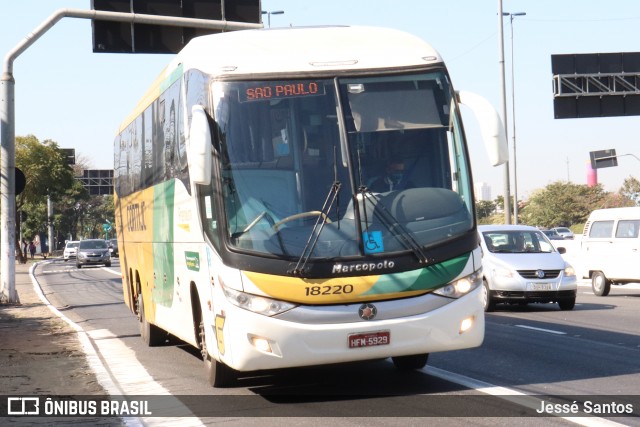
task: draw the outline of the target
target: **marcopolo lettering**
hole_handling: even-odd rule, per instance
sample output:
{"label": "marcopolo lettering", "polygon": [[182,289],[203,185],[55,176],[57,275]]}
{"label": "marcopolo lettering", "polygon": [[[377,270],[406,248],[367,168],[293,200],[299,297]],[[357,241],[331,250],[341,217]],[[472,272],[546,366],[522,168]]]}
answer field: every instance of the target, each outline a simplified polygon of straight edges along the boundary
{"label": "marcopolo lettering", "polygon": [[391,269],[395,267],[395,262],[386,260],[375,263],[371,262],[364,263],[342,264],[335,264],[332,270],[332,274],[344,273],[361,272],[371,272],[379,270]]}

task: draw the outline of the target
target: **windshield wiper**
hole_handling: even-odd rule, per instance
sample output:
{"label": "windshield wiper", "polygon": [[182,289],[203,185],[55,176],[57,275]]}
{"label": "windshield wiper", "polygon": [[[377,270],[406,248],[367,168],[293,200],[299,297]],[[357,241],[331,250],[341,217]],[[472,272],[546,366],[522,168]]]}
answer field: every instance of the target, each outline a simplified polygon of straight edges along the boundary
{"label": "windshield wiper", "polygon": [[341,187],[340,181],[335,180],[330,189],[316,221],[312,229],[309,237],[303,249],[299,259],[295,267],[288,272],[291,274],[303,276],[304,269],[316,246],[320,235],[328,219],[328,215],[335,202],[338,198],[339,191]]}
{"label": "windshield wiper", "polygon": [[381,220],[381,221],[406,248],[413,251],[420,264],[427,264],[434,261],[429,259],[422,249],[420,245],[415,239],[410,231],[396,219],[376,195],[369,190],[364,184],[359,187],[359,192],[362,196],[363,202],[364,215],[366,230],[368,232],[367,210],[366,206],[368,200],[371,205],[377,208],[373,210],[373,214]]}

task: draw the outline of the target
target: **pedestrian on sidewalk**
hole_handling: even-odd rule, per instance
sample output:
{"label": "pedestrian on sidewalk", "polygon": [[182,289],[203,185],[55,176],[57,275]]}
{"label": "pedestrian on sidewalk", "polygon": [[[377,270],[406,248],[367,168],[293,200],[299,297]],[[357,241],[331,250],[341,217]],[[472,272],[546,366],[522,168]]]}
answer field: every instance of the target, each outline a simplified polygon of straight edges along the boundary
{"label": "pedestrian on sidewalk", "polygon": [[23,257],[24,262],[26,262],[28,255],[28,243],[26,239],[23,239],[22,243],[22,247]]}
{"label": "pedestrian on sidewalk", "polygon": [[29,245],[29,250],[31,255],[31,259],[34,259],[34,256],[36,251],[36,247],[33,241],[31,241]]}

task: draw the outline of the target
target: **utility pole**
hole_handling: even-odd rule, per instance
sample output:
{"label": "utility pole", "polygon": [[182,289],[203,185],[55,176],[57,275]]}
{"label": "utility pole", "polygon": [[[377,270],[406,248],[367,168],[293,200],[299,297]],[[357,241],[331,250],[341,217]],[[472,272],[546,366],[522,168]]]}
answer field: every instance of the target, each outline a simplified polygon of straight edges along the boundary
{"label": "utility pole", "polygon": [[[503,7],[502,0],[498,0],[498,15],[499,29],[498,33],[499,45],[499,83],[501,94],[502,115],[504,123],[505,138],[508,142],[507,106],[506,95],[505,71],[503,22]],[[504,164],[504,206],[505,224],[511,224],[511,197],[510,184],[509,161],[507,160]]]}

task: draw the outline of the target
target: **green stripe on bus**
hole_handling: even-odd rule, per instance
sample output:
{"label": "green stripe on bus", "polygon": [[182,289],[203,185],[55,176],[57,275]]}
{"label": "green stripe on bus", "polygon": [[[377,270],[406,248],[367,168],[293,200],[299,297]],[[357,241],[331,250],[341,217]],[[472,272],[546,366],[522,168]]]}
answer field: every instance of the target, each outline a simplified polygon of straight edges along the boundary
{"label": "green stripe on bus", "polygon": [[153,248],[154,270],[154,285],[153,294],[154,300],[157,304],[165,306],[170,306],[173,300],[174,288],[174,267],[173,226],[174,220],[173,216],[174,206],[175,180],[170,180],[154,187],[153,204]]}
{"label": "green stripe on bus", "polygon": [[464,268],[467,264],[471,253],[467,253],[458,257],[433,265],[417,270],[381,276],[374,286],[363,295],[370,295],[385,294],[397,292],[424,291],[436,289],[453,280],[460,275]]}

